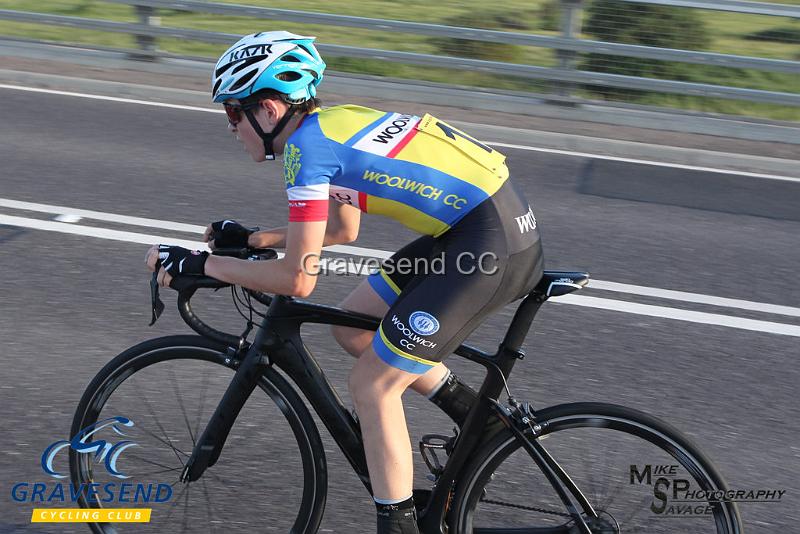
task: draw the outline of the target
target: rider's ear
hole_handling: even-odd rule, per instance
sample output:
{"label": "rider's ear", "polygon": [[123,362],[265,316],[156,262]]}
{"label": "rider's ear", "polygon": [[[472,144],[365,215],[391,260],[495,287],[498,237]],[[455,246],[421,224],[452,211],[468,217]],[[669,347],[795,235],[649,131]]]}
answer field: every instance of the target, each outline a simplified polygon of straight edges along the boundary
{"label": "rider's ear", "polygon": [[281,113],[282,109],[278,101],[277,100],[268,98],[261,101],[260,104],[261,108],[264,109],[267,116],[271,122],[277,122]]}

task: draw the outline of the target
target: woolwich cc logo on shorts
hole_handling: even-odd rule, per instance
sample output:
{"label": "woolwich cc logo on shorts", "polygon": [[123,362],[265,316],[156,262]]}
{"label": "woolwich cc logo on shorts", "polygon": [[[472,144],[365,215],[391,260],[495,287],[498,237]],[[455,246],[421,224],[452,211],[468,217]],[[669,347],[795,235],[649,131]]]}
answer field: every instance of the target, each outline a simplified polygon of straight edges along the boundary
{"label": "woolwich cc logo on shorts", "polygon": [[425,336],[431,335],[437,332],[440,326],[438,320],[432,315],[426,312],[420,311],[415,311],[410,315],[409,322],[410,328],[417,334]]}

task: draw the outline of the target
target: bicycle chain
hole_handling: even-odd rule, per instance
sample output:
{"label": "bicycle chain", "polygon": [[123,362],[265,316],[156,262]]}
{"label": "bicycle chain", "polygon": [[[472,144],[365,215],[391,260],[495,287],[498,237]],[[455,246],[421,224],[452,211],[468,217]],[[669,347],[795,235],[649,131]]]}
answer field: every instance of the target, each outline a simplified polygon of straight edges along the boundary
{"label": "bicycle chain", "polygon": [[515,508],[547,514],[571,518],[571,515],[563,512],[554,511],[541,508],[527,506],[509,503],[483,498],[479,501],[481,502]]}

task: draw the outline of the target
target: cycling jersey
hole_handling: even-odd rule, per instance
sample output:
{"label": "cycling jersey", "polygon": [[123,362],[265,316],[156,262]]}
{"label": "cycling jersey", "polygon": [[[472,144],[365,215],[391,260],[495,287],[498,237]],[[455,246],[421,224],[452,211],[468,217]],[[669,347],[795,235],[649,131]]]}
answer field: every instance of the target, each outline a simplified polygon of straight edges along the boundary
{"label": "cycling jersey", "polygon": [[[284,151],[284,174],[289,202],[289,221],[323,221],[327,219],[329,198],[355,206],[365,213],[385,215],[424,235],[393,255],[380,271],[368,277],[368,283],[389,307],[371,344],[377,355],[388,365],[413,373],[424,373],[451,353],[486,316],[503,305],[526,294],[541,278],[543,267],[539,234],[533,210],[511,180],[502,154],[429,114],[420,118],[411,114],[387,113],[359,106],[347,105],[311,112],[287,141]],[[404,262],[417,265],[419,259],[430,265],[439,260],[443,268],[439,273],[390,271],[389,265]]]}
{"label": "cycling jersey", "polygon": [[387,216],[420,233],[435,236],[443,234],[483,201],[495,194],[508,177],[505,156],[446,123],[427,114],[421,118],[410,114],[388,113],[352,104],[315,111],[307,115],[300,127],[288,138],[284,151],[284,175],[289,202],[289,221],[321,221],[327,218],[329,198],[355,206],[363,212]]}

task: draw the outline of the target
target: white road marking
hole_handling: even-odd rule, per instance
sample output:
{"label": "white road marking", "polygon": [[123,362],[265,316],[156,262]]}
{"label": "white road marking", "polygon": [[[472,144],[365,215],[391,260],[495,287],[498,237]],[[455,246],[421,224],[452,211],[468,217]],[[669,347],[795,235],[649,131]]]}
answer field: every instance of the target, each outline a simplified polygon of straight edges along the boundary
{"label": "white road marking", "polygon": [[0,197],[0,207],[52,214],[72,214],[83,218],[129,225],[149,227],[176,231],[202,234],[205,230],[204,226],[193,225],[167,221],[129,216],[53,205],[19,201]]}
{"label": "white road marking", "polygon": [[[764,313],[800,317],[800,308],[693,293],[592,279],[589,285],[591,289],[610,291],[723,307],[735,308]],[[79,209],[63,206],[27,202],[4,198],[0,198],[0,207],[54,214],[69,214],[85,218],[135,226],[141,226],[192,233],[202,234],[205,230],[204,226],[152,219]],[[334,245],[324,248],[328,252],[373,258],[385,259],[391,256],[393,252],[347,245]],[[358,269],[348,263],[347,270],[349,274],[361,274]]]}
{"label": "white road marking", "polygon": [[731,316],[686,310],[600,298],[576,295],[565,295],[553,299],[551,302],[576,305],[648,316],[705,324],[776,334],[800,337],[800,326],[735,317]]}
{"label": "white road marking", "polygon": [[800,178],[787,176],[756,173],[734,170],[707,167],[672,163],[604,155],[546,148],[486,141],[490,145],[524,150],[550,153],[562,155],[613,161],[664,167],[687,170],[710,172],[720,174],[743,176],[754,178],[767,179],[800,183]]}
{"label": "white road marking", "polygon": [[[183,232],[204,234],[206,226],[204,226],[168,221],[87,210],[55,205],[27,202],[4,198],[0,198],[0,207],[51,214],[69,214],[85,218],[134,226],[142,226]],[[344,254],[384,258],[391,257],[391,252],[346,245],[335,245],[324,248],[329,251]]]}
{"label": "white road marking", "polygon": [[207,108],[150,101],[100,95],[96,95],[74,92],[22,86],[4,84],[0,84],[0,89],[7,89],[24,91],[29,92],[42,93],[91,99],[143,105],[157,107],[161,107],[184,110],[214,113],[224,113],[224,109],[212,108]]}
{"label": "white road marking", "polygon": [[76,223],[83,219],[81,216],[69,213],[64,214],[60,214],[56,216],[52,219],[59,222],[70,223]]}
{"label": "white road marking", "polygon": [[[649,316],[770,333],[800,337],[800,327],[781,323],[740,318],[732,316],[684,310],[666,307],[647,305],[602,298],[573,295],[566,295],[553,300],[558,303],[577,305]],[[91,237],[150,245],[157,243],[169,243],[192,249],[207,249],[206,244],[202,242],[102,228],[81,226],[73,224],[5,215],[0,214],[0,225],[5,225]],[[352,274],[360,274],[349,265],[348,272]]]}
{"label": "white road marking", "polygon": [[666,299],[724,307],[736,308],[746,310],[772,314],[800,317],[800,308],[736,299],[726,298],[694,293],[662,289],[636,285],[618,283],[599,280],[590,280],[589,287],[595,289],[618,292],[643,296],[648,296]]}
{"label": "white road marking", "polygon": [[0,214],[0,225],[5,225],[84,236],[149,245],[160,243],[178,245],[186,248],[202,250],[208,250],[206,242],[195,241],[123,231],[43,220],[12,216]]}
{"label": "white road marking", "polygon": [[[535,151],[569,156],[589,158],[666,167],[680,169],[701,171],[725,174],[746,176],[756,178],[795,182],[800,183],[800,178],[796,177],[746,172],[723,169],[635,159],[580,152],[498,142],[486,141],[489,145],[531,151]],[[183,105],[90,94],[14,85],[6,84],[0,84],[0,89],[6,89],[101,100],[141,105],[211,113],[224,113],[223,109]]]}

